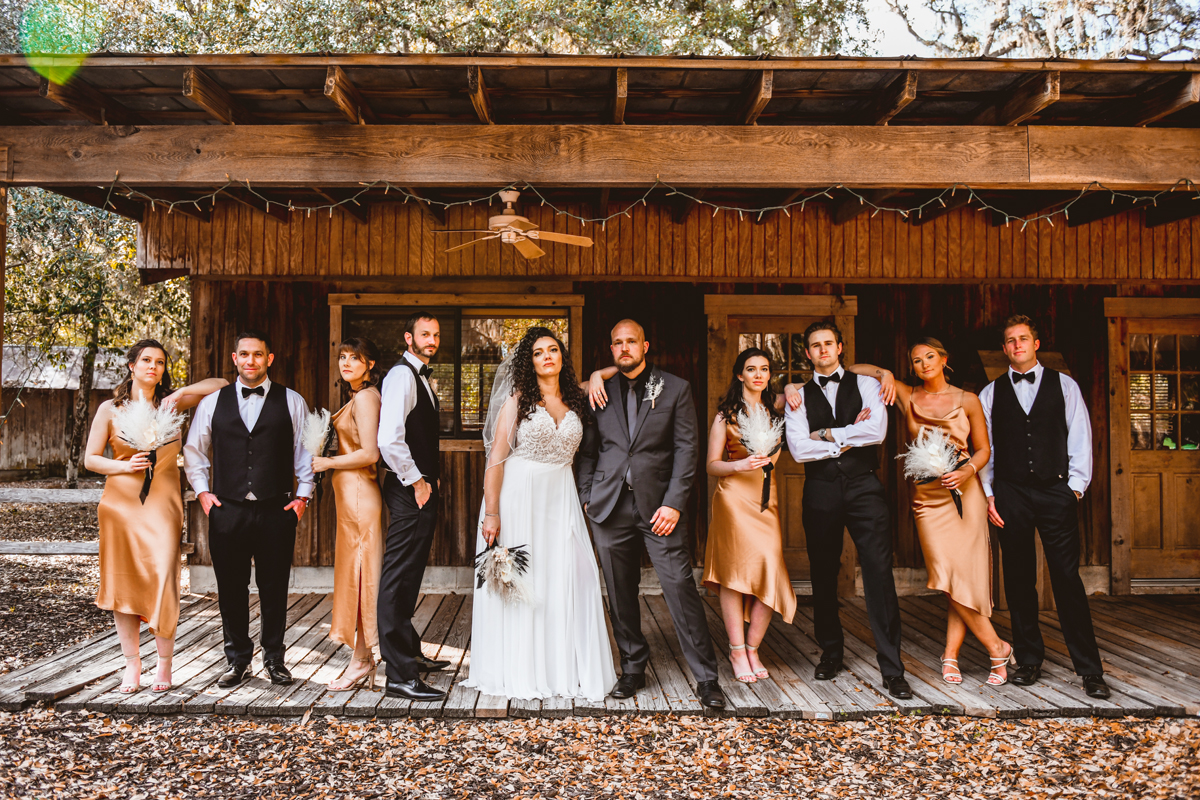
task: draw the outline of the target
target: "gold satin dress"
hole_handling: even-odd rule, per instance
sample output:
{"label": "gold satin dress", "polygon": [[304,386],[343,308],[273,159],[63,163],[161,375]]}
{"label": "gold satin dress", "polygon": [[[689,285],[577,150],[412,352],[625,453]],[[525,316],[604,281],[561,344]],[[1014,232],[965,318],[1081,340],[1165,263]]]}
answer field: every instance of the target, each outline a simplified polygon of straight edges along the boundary
{"label": "gold satin dress", "polygon": [[[108,475],[98,509],[99,539],[99,587],[95,604],[101,609],[136,615],[145,622],[156,636],[174,638],[178,621],[180,604],[181,541],[183,526],[183,501],[177,460],[183,441],[178,439],[157,449],[157,461],[149,492],[144,506],[139,499],[145,472]],[[138,452],[116,436],[110,421],[109,443],[115,460],[128,461]]]}
{"label": "gold satin dress", "polygon": [[[761,511],[763,474],[760,469],[719,477],[713,498],[706,549],[703,582],[706,587],[715,591],[722,587],[755,597],[778,613],[789,623],[793,620],[797,601],[782,553],[782,534],[774,472],[770,476],[770,498],[767,510]],[[740,440],[740,432],[735,422],[726,422],[725,461],[738,461],[750,455]],[[777,463],[781,451],[772,456],[772,463]],[[746,605],[745,620],[749,622],[749,604]]]}
{"label": "gold satin dress", "polygon": [[[354,647],[360,608],[364,639],[373,652],[378,651],[377,604],[384,547],[381,492],[377,480],[377,465],[373,464],[357,469],[336,469],[331,472],[337,519],[334,571],[334,591],[330,639]],[[338,439],[337,456],[347,455],[363,448],[354,413],[357,395],[333,416],[332,423]],[[378,390],[372,386],[359,393],[372,392],[378,396]]]}
{"label": "gold satin dress", "polygon": [[[939,481],[914,485],[912,506],[928,575],[927,588],[948,594],[955,601],[989,618],[992,612],[991,559],[986,497],[976,474],[961,486],[963,511],[961,520],[949,491],[942,487]],[[944,418],[926,414],[911,398],[906,416],[909,438],[914,440],[923,428],[941,428],[967,458],[970,436],[970,421],[960,394],[958,405]]]}

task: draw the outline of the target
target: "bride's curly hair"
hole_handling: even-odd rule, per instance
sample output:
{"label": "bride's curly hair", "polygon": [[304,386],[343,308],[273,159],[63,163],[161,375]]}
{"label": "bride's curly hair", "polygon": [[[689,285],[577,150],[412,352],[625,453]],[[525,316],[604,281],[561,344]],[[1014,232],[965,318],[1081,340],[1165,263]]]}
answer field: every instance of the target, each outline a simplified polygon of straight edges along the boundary
{"label": "bride's curly hair", "polygon": [[564,403],[585,423],[592,417],[587,399],[578,382],[566,348],[554,332],[544,327],[536,326],[528,329],[517,346],[513,362],[513,387],[518,397],[518,421],[531,417],[538,405],[543,400],[533,362],[533,348],[536,341],[542,338],[552,338],[558,345],[562,359],[562,367],[559,376],[559,392]]}

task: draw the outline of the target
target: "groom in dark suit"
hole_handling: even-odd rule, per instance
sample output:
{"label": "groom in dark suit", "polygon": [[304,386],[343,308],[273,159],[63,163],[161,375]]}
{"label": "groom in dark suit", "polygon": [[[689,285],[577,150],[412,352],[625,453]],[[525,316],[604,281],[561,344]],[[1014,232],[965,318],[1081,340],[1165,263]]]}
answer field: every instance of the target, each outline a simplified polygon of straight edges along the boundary
{"label": "groom in dark suit", "polygon": [[657,572],[680,644],[697,683],[696,692],[703,706],[720,710],[726,704],[717,680],[717,664],[691,565],[684,512],[693,484],[698,458],[697,419],[689,383],[654,367],[645,358],[649,348],[642,326],[627,318],[612,328],[611,349],[619,373],[604,384],[611,403],[596,409],[596,426],[589,426],[580,456],[579,495],[592,525],[609,596],[612,623],[621,658],[622,675],[611,695],[616,698],[632,698],[644,684],[650,647],[642,633],[639,598],[641,539]]}

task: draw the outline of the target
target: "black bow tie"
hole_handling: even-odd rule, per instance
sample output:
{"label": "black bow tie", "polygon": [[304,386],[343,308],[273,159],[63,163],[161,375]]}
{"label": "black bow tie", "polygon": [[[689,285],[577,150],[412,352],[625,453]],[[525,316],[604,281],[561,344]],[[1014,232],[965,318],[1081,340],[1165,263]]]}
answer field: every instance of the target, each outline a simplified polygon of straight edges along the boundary
{"label": "black bow tie", "polygon": [[419,375],[424,378],[428,380],[433,374],[432,369],[427,365],[423,365],[419,370]]}
{"label": "black bow tie", "polygon": [[241,387],[241,391],[243,399],[247,398],[251,395],[257,395],[261,397],[265,397],[265,388],[261,385],[255,388]]}
{"label": "black bow tie", "polygon": [[1036,376],[1032,370],[1026,373],[1019,373],[1013,372],[1011,373],[1012,381],[1014,385],[1018,384],[1022,381],[1028,381],[1029,384],[1034,384]]}
{"label": "black bow tie", "polygon": [[840,383],[842,377],[841,373],[835,373],[829,376],[819,375],[818,377],[819,385],[823,390],[829,382]]}

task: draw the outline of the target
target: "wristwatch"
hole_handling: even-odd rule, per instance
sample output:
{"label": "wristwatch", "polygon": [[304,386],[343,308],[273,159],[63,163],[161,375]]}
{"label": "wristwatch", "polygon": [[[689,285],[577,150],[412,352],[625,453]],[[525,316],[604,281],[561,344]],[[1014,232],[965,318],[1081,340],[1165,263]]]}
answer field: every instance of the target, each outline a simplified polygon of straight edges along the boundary
{"label": "wristwatch", "polygon": [[818,431],[819,440],[820,439],[823,441],[827,441],[826,436],[828,430],[827,428],[823,428]]}

